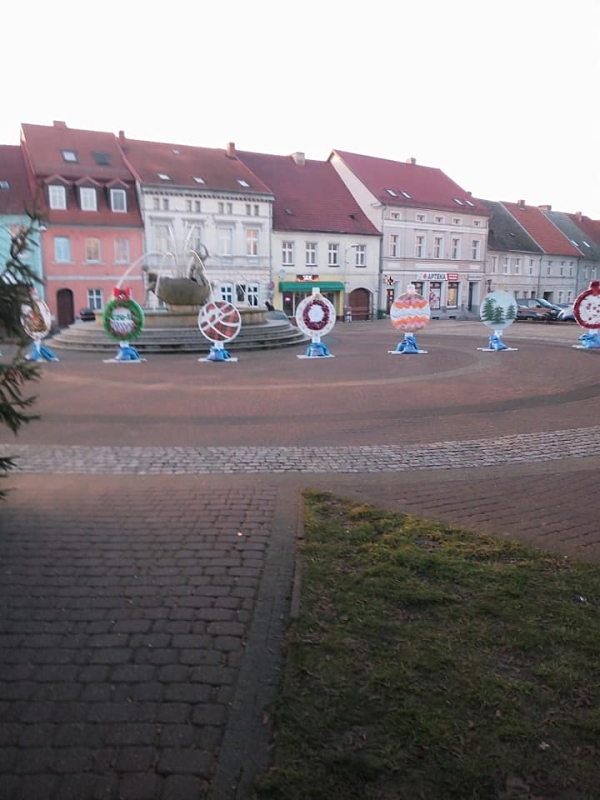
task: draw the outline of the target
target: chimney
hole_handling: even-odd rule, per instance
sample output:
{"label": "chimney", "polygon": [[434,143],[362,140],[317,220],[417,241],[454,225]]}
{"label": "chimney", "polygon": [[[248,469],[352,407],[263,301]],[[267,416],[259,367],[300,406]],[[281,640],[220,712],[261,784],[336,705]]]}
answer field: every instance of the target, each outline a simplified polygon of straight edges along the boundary
{"label": "chimney", "polygon": [[123,144],[126,138],[125,135],[125,132],[122,130],[121,129],[118,133],[119,142]]}
{"label": "chimney", "polygon": [[229,142],[227,145],[226,150],[226,154],[228,158],[236,158],[235,142]]}
{"label": "chimney", "polygon": [[416,158],[412,157],[410,157],[406,159],[406,163],[412,165],[416,165]]}
{"label": "chimney", "polygon": [[292,154],[292,157],[296,165],[304,166],[305,164],[305,153],[303,152],[297,151]]}
{"label": "chimney", "polygon": [[552,211],[552,206],[550,205],[541,205],[537,207],[543,212],[549,211],[548,212]]}
{"label": "chimney", "polygon": [[524,209],[525,207],[525,200],[520,199],[517,204],[520,209]]}
{"label": "chimney", "polygon": [[583,216],[581,211],[577,211],[575,215],[578,221],[582,221],[582,218]]}
{"label": "chimney", "polygon": [[59,128],[67,128],[66,122],[64,121],[60,121],[54,120],[53,122],[53,126]]}

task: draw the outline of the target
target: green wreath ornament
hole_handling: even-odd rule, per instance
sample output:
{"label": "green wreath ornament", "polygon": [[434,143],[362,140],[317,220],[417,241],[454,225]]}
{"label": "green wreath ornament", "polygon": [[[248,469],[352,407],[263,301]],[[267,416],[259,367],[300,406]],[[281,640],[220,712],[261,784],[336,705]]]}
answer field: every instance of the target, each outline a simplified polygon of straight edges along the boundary
{"label": "green wreath ornament", "polygon": [[142,308],[138,303],[124,295],[111,299],[104,308],[102,319],[102,324],[106,333],[118,341],[130,341],[139,337],[144,327],[144,313]]}

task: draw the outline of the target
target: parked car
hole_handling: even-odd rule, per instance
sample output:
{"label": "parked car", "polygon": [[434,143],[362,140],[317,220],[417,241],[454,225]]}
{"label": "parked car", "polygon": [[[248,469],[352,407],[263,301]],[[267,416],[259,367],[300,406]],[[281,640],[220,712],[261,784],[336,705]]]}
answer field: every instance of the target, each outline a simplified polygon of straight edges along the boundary
{"label": "parked car", "polygon": [[559,311],[558,320],[561,321],[575,321],[574,310],[574,303]]}
{"label": "parked car", "polygon": [[549,322],[556,321],[561,310],[560,307],[542,298],[517,298],[517,312],[516,321],[536,321]]}
{"label": "parked car", "polygon": [[80,320],[85,322],[90,321],[95,321],[95,311],[89,307],[81,309],[79,314]]}

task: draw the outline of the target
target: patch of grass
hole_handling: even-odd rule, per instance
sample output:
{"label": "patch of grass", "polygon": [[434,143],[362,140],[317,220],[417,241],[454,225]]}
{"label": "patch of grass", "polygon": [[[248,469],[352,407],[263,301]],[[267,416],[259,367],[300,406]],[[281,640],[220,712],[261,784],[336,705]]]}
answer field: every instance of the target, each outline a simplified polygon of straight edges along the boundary
{"label": "patch of grass", "polygon": [[305,494],[305,537],[300,546],[302,596],[300,617],[290,624],[286,642],[286,666],[274,713],[276,731],[273,768],[256,782],[256,800],[592,800],[600,796],[600,567],[531,549],[516,542],[476,534],[346,501],[328,494],[313,492]]}

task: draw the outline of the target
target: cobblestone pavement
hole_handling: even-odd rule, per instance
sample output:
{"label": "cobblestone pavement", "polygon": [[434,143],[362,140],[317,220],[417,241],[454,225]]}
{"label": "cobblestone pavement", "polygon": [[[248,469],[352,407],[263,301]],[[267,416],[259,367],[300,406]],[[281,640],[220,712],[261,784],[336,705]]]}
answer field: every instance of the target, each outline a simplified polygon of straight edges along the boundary
{"label": "cobblestone pavement", "polygon": [[209,365],[211,380],[198,382],[198,364],[177,357],[135,367],[135,380],[122,364],[110,371],[81,354],[46,368],[36,409],[43,416],[15,440],[2,433],[0,452],[17,455],[18,468],[5,483],[9,493],[0,512],[0,800],[249,800],[253,777],[268,766],[270,732],[268,710],[281,665],[280,641],[289,613],[293,581],[295,537],[301,526],[301,491],[306,488],[330,490],[352,498],[528,542],[573,556],[600,560],[597,502],[599,432],[596,354],[571,351],[573,328],[521,326],[518,353],[478,354],[482,326],[441,324],[422,340],[431,353],[426,358],[373,356],[390,339],[388,325],[344,327],[333,341],[337,358],[320,364],[298,363],[293,353],[251,353],[235,365]]}

